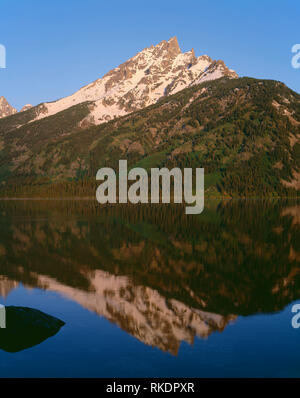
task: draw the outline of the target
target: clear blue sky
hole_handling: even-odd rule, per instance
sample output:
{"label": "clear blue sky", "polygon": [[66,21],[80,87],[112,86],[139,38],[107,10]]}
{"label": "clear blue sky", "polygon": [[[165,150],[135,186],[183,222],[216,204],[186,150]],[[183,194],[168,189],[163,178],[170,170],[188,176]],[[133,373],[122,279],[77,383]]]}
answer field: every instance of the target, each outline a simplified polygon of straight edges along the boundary
{"label": "clear blue sky", "polygon": [[121,0],[112,1],[90,0],[0,0],[0,43],[7,47],[7,69],[0,69],[0,96],[4,95],[11,104],[19,108],[28,103],[37,104],[41,102],[54,100],[72,93],[85,84],[93,81],[132,56],[145,47],[176,35],[182,50],[186,51],[193,47],[197,56],[205,53],[216,59],[223,59],[228,66],[236,70],[239,75],[280,80],[296,91],[300,93],[300,69],[291,68],[291,47],[300,41],[300,0],[216,0],[212,1],[194,0],[179,1],[175,0]]}

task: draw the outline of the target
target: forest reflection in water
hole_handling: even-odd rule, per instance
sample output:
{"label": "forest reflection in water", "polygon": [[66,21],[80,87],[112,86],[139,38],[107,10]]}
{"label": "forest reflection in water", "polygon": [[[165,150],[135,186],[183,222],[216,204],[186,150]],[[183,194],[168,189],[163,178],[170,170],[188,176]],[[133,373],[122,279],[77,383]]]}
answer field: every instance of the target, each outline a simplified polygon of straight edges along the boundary
{"label": "forest reflection in water", "polygon": [[128,205],[100,206],[92,201],[0,201],[0,297],[4,298],[21,284],[27,288],[37,288],[57,293],[104,317],[145,344],[176,355],[182,341],[192,344],[195,337],[208,338],[215,331],[221,332],[239,316],[271,313],[282,310],[290,303],[300,298],[300,203],[278,200],[232,200],[221,202],[207,202],[203,213],[197,216],[185,215],[183,206],[177,205]]}

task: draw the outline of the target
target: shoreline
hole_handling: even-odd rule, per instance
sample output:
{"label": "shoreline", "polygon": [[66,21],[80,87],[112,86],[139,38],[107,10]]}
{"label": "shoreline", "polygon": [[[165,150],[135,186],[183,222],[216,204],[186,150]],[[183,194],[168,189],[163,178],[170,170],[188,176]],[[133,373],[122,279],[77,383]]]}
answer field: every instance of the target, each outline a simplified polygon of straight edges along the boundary
{"label": "shoreline", "polygon": [[[85,200],[96,201],[97,203],[96,197],[90,197],[92,196],[84,197],[80,197],[74,196],[76,197],[0,197],[0,201],[44,201],[48,200],[59,201],[70,201],[74,200],[75,201]],[[234,196],[235,197],[227,196],[205,196],[205,200],[211,199],[226,200],[237,200],[235,199],[244,200],[263,200],[270,199],[268,200],[289,199],[300,200],[300,196],[250,196],[246,197]],[[139,204],[150,205],[154,203],[141,203],[136,203]],[[111,205],[124,204],[118,202],[118,199],[117,202]],[[178,204],[171,201],[169,204]],[[161,205],[166,203],[156,203]],[[127,205],[132,203],[128,202]],[[111,203],[106,203],[109,204]]]}

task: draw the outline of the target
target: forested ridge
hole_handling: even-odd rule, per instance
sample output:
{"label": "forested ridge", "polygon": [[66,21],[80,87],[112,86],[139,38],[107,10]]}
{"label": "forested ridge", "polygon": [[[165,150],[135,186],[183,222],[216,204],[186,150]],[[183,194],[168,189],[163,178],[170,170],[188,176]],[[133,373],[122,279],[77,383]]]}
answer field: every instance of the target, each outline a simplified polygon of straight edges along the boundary
{"label": "forested ridge", "polygon": [[204,167],[206,195],[239,196],[299,196],[300,190],[300,96],[281,83],[276,81],[247,78],[232,79],[222,78],[186,89],[161,100],[156,104],[142,110],[97,126],[88,123],[89,103],[82,103],[57,114],[29,123],[27,113],[38,112],[35,108],[0,120],[0,196],[26,196],[51,197],[94,196],[97,185],[95,178],[98,169],[105,166],[118,170],[118,159],[127,159],[129,167],[139,166],[148,169],[152,167]]}

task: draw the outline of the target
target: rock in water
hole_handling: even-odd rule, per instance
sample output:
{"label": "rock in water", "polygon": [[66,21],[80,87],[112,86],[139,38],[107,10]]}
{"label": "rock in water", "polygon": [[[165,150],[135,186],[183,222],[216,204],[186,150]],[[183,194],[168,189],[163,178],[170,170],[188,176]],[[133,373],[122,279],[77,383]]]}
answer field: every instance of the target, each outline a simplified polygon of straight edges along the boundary
{"label": "rock in water", "polygon": [[0,329],[0,349],[9,352],[17,352],[34,346],[39,344],[48,338],[55,335],[65,323],[59,319],[53,317],[35,309],[24,307],[7,306],[9,307],[5,307],[6,311],[6,329]]}

